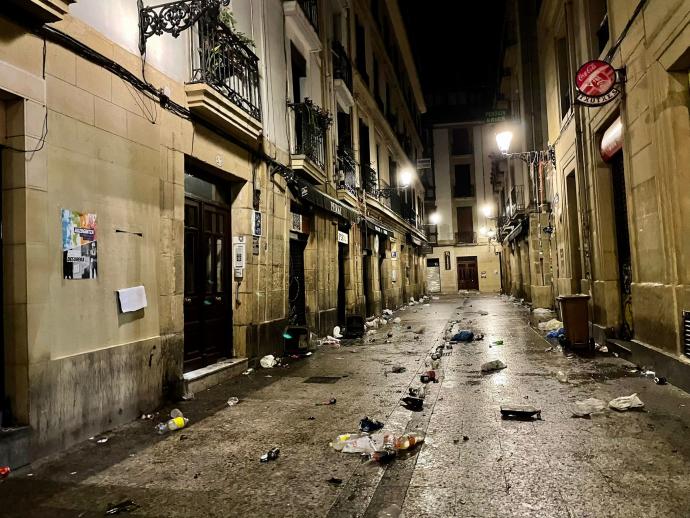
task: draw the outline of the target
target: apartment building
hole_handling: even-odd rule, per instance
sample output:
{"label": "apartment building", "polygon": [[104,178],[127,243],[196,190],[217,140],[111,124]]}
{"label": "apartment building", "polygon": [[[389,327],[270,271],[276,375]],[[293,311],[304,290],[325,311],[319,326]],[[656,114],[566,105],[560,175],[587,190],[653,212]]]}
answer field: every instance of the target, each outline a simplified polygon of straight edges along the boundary
{"label": "apartment building", "polygon": [[3,312],[2,424],[15,430],[3,436],[0,450],[14,466],[123,423],[158,405],[165,395],[197,390],[244,370],[265,353],[282,354],[289,341],[286,328],[322,336],[351,315],[369,316],[423,293],[424,191],[413,165],[422,152],[416,123],[424,104],[396,2],[233,0],[142,2],[134,0],[14,0],[0,10],[0,150],[2,154]]}
{"label": "apartment building", "polygon": [[435,211],[430,220],[430,240],[434,250],[426,256],[429,291],[445,293],[453,293],[459,290],[478,290],[484,292],[499,292],[501,287],[500,262],[501,245],[497,240],[497,208],[491,183],[493,162],[491,156],[496,147],[494,125],[479,121],[475,122],[433,125],[434,156],[433,161],[433,183],[435,195]]}
{"label": "apartment building", "polygon": [[[545,137],[553,149],[554,163],[545,170],[551,208],[553,291],[555,295],[583,292],[590,295],[590,317],[595,337],[600,344],[611,338],[638,363],[649,364],[674,375],[674,382],[685,388],[690,351],[689,316],[690,249],[686,236],[690,224],[688,191],[690,135],[690,60],[690,3],[681,0],[665,2],[585,0],[567,2],[548,0],[542,2],[537,21],[539,63],[543,73],[542,89],[546,111]],[[583,84],[582,65],[592,61],[608,74],[608,91],[594,97],[586,94],[601,83]]]}

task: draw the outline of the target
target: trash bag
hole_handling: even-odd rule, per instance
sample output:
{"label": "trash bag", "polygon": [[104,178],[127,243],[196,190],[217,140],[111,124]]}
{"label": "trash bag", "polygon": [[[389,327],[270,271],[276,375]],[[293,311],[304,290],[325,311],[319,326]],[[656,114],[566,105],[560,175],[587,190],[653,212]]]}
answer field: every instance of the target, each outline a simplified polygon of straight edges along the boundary
{"label": "trash bag", "polygon": [[497,359],[492,361],[481,364],[481,372],[490,372],[503,369],[507,367],[505,363],[499,359]]}
{"label": "trash bag", "polygon": [[267,355],[260,359],[260,364],[262,368],[273,368],[277,363],[277,362],[276,358],[272,355]]}
{"label": "trash bag", "polygon": [[335,326],[333,330],[333,337],[339,339],[343,337],[341,333],[341,329],[340,326]]}
{"label": "trash bag", "polygon": [[633,395],[619,397],[614,399],[609,402],[609,407],[619,411],[626,411],[632,408],[640,408],[644,406],[644,404],[639,398],[636,393],[632,394]]}
{"label": "trash bag", "polygon": [[544,322],[538,324],[538,329],[542,331],[553,331],[562,328],[563,324],[562,322],[556,319],[551,319],[550,321]]}
{"label": "trash bag", "polygon": [[472,331],[468,330],[462,330],[457,333],[451,338],[451,341],[462,342],[468,342],[473,341],[474,337],[474,333]]}
{"label": "trash bag", "polygon": [[586,417],[593,413],[602,412],[606,407],[606,403],[603,401],[596,398],[588,398],[588,399],[580,401],[575,402],[573,409],[573,416],[578,417]]}

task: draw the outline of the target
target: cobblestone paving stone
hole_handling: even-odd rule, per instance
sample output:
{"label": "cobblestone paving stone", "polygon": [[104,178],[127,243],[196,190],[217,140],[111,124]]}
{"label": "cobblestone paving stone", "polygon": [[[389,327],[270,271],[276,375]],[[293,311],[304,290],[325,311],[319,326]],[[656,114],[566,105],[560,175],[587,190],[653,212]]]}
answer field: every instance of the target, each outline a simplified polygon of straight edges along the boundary
{"label": "cobblestone paving stone", "polygon": [[[175,404],[191,419],[189,428],[161,437],[152,432],[155,421],[137,421],[108,433],[108,443],[89,441],[18,471],[0,485],[0,516],[101,517],[109,504],[130,498],[142,506],[130,516],[191,517],[213,516],[376,517],[397,505],[405,517],[629,517],[690,517],[690,396],[670,385],[662,386],[632,370],[629,363],[608,353],[591,358],[568,355],[557,349],[546,351],[549,345],[529,324],[529,310],[502,297],[475,294],[447,297],[397,312],[403,323],[383,327],[361,344],[339,347],[324,345],[310,358],[293,362],[288,368],[262,369],[196,395],[196,399]],[[421,448],[382,467],[333,450],[328,443],[340,433],[355,431],[364,414],[385,421],[387,431],[426,430],[428,439]],[[397,404],[409,386],[417,384],[430,350],[442,342],[449,320],[463,320],[463,326],[486,334],[483,341],[454,345],[451,354],[443,357],[439,383],[432,384],[423,412],[412,412]],[[621,413],[609,410],[588,420],[570,417],[573,402],[593,396],[606,401],[635,391],[645,403],[644,410]],[[543,421],[502,421],[498,406],[509,401],[541,407]],[[481,374],[480,364],[500,357],[509,368],[490,374]],[[281,449],[279,460],[261,465],[258,458],[274,445]],[[303,383],[310,376],[339,376],[334,384]],[[238,396],[241,404],[228,408],[227,397]],[[335,406],[315,405],[332,397],[338,398]],[[567,384],[556,379],[558,370],[568,374]],[[406,367],[405,373],[390,373],[394,364]],[[425,332],[416,339],[412,331],[424,324]],[[344,480],[340,486],[327,482],[332,476]],[[395,336],[386,343],[389,329]]]}

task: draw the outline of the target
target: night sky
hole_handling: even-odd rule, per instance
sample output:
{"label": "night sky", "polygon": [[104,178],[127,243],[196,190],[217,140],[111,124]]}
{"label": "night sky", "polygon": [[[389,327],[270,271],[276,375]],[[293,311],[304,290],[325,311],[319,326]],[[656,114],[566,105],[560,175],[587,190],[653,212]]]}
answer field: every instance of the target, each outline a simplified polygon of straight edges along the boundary
{"label": "night sky", "polygon": [[437,89],[459,90],[467,88],[495,88],[499,66],[499,53],[505,7],[505,0],[432,0],[425,2],[414,0],[398,0],[405,21],[425,96]]}

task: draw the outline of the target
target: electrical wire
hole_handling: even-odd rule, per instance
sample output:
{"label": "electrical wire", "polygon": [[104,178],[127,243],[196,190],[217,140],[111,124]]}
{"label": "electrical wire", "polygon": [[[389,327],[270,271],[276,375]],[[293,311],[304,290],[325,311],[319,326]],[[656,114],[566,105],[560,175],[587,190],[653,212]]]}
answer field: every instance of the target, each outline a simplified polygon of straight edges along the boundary
{"label": "electrical wire", "polygon": [[[48,132],[48,111],[47,104],[43,104],[45,112],[42,128],[41,136],[38,140],[39,144],[33,149],[22,149],[0,143],[0,149],[6,149],[21,153],[25,153],[29,155],[29,160],[31,160],[35,154],[44,148]],[[45,81],[46,75],[47,42],[45,37],[43,38],[42,61],[42,77]]]}

